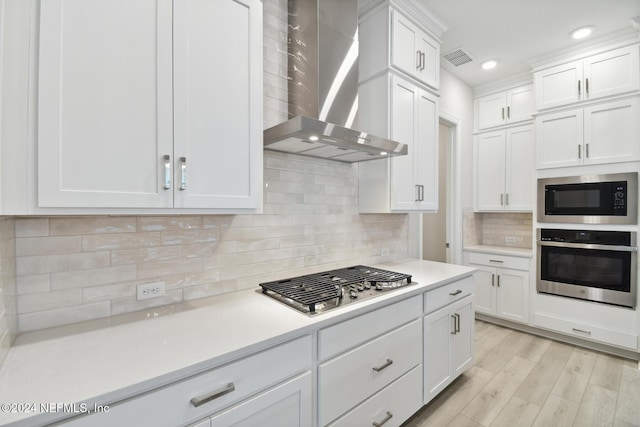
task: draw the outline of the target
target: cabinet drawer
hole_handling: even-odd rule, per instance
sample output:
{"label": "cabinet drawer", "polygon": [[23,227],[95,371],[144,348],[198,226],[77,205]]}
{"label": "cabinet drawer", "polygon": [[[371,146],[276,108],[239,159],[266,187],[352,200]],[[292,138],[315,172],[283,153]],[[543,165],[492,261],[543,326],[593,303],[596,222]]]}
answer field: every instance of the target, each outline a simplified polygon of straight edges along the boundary
{"label": "cabinet drawer", "polygon": [[325,360],[352,348],[421,316],[422,312],[422,304],[419,295],[411,298],[326,328],[319,331],[318,336],[318,344],[319,360]]}
{"label": "cabinet drawer", "polygon": [[319,366],[318,373],[319,401],[318,406],[320,425],[324,425],[346,412],[414,367],[421,363],[422,353],[422,323],[419,318],[412,322]]}
{"label": "cabinet drawer", "polygon": [[508,268],[529,271],[530,258],[490,254],[485,253],[467,252],[468,258],[468,263],[484,265],[496,267]]}
{"label": "cabinet drawer", "polygon": [[424,297],[424,301],[425,313],[430,313],[447,305],[461,299],[470,294],[474,293],[475,284],[472,276],[464,279],[454,282],[433,290],[425,292]]}
{"label": "cabinet drawer", "polygon": [[[195,421],[252,395],[266,388],[281,382],[298,373],[311,368],[312,342],[310,335],[300,338],[203,373],[110,406],[109,413],[97,413],[89,415],[90,421],[85,417],[76,418],[63,425],[68,426],[83,426],[89,423],[96,427],[105,427],[117,425],[167,425],[176,426]],[[231,389],[231,383],[235,389],[197,407],[189,401],[193,398],[206,396],[213,393]]]}
{"label": "cabinet drawer", "polygon": [[610,329],[545,315],[535,314],[535,326],[541,327],[579,338],[590,340],[634,350],[638,349],[638,335],[634,333]]}
{"label": "cabinet drawer", "polygon": [[388,421],[383,425],[387,427],[399,426],[422,406],[422,402],[420,398],[422,391],[422,365],[419,365],[385,388],[331,424],[330,427],[372,426],[374,422],[380,424],[388,417]]}

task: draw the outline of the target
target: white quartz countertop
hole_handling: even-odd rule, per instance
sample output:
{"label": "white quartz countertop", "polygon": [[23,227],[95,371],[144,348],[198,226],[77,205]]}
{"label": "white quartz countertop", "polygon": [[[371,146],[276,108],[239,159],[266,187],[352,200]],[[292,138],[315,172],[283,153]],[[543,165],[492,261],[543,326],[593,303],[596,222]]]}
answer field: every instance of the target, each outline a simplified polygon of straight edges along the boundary
{"label": "white quartz countertop", "polygon": [[466,246],[462,249],[465,251],[487,253],[499,255],[503,255],[523,257],[527,257],[531,258],[533,255],[533,249],[500,246],[484,245],[474,245],[472,246]]}
{"label": "white quartz countertop", "polygon": [[206,304],[169,315],[97,329],[75,325],[54,330],[50,334],[40,331],[18,336],[0,371],[0,404],[36,404],[36,412],[0,412],[0,425],[35,426],[66,418],[73,414],[47,412],[41,413],[37,410],[40,403],[107,405],[203,371],[337,322],[470,275],[475,270],[469,267],[418,260],[403,260],[373,266],[412,275],[415,286],[408,286],[372,299],[314,316],[302,314],[254,290],[244,291],[208,298]]}

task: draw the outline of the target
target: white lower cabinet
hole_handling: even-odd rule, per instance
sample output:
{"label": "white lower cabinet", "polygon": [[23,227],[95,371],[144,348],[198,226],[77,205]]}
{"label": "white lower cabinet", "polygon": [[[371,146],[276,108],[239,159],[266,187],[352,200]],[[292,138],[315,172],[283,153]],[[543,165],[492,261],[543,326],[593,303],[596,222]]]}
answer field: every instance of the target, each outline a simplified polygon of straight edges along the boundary
{"label": "white lower cabinet", "polygon": [[[305,336],[244,358],[109,406],[109,412],[95,413],[75,418],[60,425],[71,427],[90,426],[95,427],[126,426],[182,426],[200,419],[207,427],[206,417],[216,414],[211,420],[214,426],[231,425],[274,425],[310,426],[312,417],[310,369],[312,364],[312,336]],[[271,424],[264,422],[270,416],[289,416],[273,414],[271,406],[293,408],[298,414],[293,416],[301,422],[293,424]]]}
{"label": "white lower cabinet", "polygon": [[476,281],[475,296],[475,312],[486,314],[522,323],[527,323],[529,319],[529,308],[530,258],[491,254],[487,253],[465,252],[465,264],[476,268],[474,275]]}
{"label": "white lower cabinet", "polygon": [[[431,400],[456,378],[472,365],[473,357],[474,323],[472,278],[446,287],[445,291],[454,302],[439,306],[437,310],[424,316],[424,404]],[[425,296],[425,303],[431,299],[429,291]]]}

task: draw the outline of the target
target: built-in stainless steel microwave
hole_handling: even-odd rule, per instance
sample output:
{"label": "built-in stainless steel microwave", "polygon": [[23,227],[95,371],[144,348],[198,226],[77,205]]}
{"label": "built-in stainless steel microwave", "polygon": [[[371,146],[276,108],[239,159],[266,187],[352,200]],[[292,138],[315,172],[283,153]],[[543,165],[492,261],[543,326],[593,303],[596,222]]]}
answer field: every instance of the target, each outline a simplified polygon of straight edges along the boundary
{"label": "built-in stainless steel microwave", "polygon": [[538,222],[578,223],[583,224],[638,224],[638,173],[631,173],[590,175],[567,177],[538,179]]}

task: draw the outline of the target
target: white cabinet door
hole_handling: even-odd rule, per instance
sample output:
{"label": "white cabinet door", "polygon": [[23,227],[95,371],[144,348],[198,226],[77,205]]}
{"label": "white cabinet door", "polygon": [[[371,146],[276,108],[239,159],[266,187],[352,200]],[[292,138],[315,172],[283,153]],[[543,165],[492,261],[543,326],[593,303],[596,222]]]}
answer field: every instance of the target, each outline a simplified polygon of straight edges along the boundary
{"label": "white cabinet door", "polygon": [[584,108],[584,164],[595,164],[628,161],[635,161],[640,159],[640,98],[635,97]]}
{"label": "white cabinet door", "polygon": [[515,211],[532,211],[534,203],[534,186],[535,182],[534,171],[535,170],[534,161],[535,152],[534,147],[535,142],[534,135],[533,126],[523,126],[506,130],[506,156],[505,160],[506,168],[505,172],[506,176],[505,185],[505,206],[506,210]]}
{"label": "white cabinet door", "polygon": [[418,205],[417,209],[423,211],[438,211],[438,182],[439,154],[438,145],[439,117],[438,98],[426,91],[420,89],[418,97],[417,138],[415,142],[417,148],[416,153],[416,158],[414,162],[415,174],[415,181],[420,190]]}
{"label": "white cabinet door", "polygon": [[572,166],[577,166],[582,164],[583,122],[583,109],[575,109],[573,110],[565,111],[543,115],[536,117],[535,128],[536,150],[536,165],[537,169]]}
{"label": "white cabinet door", "polygon": [[392,81],[391,106],[391,139],[408,145],[409,154],[405,156],[399,156],[391,159],[392,186],[391,197],[391,209],[403,211],[416,210],[418,197],[418,190],[414,178],[414,159],[419,153],[416,145],[417,133],[416,123],[419,89],[415,86],[405,81],[394,77]]}
{"label": "white cabinet door", "polygon": [[503,318],[524,323],[528,322],[529,280],[529,272],[520,271],[508,269],[497,269],[496,285],[497,289],[497,301],[495,314]]}
{"label": "white cabinet door", "polygon": [[262,136],[262,19],[261,2],[257,0],[222,1],[216,0],[184,0],[174,4],[174,97],[176,176],[176,207],[203,208],[256,208],[260,205]]}
{"label": "white cabinet door", "polygon": [[507,103],[507,98],[506,91],[482,97],[477,100],[478,129],[483,129],[503,125],[505,122],[506,114],[505,110]]}
{"label": "white cabinet door", "polygon": [[474,320],[473,311],[473,296],[471,295],[424,317],[424,403],[429,402],[459,375],[471,365],[473,361]]}
{"label": "white cabinet door", "polygon": [[553,67],[534,73],[534,82],[536,93],[536,109],[539,110],[555,107],[580,101],[582,92],[583,66],[582,62],[578,61]]}
{"label": "white cabinet door", "polygon": [[437,89],[439,85],[439,68],[440,46],[438,42],[424,32],[398,11],[393,9],[392,14],[392,39],[390,57],[391,55],[391,65],[399,69],[414,78]]}
{"label": "white cabinet door", "polygon": [[639,90],[640,87],[639,46],[635,45],[607,52],[587,58],[584,62],[584,99],[592,99]]}
{"label": "white cabinet door", "polygon": [[311,427],[312,423],[312,374],[309,372],[270,389],[212,417],[211,422],[212,427],[224,426],[251,427],[280,427],[284,426],[301,427]]}
{"label": "white cabinet door", "polygon": [[472,266],[478,269],[473,275],[475,282],[474,301],[475,311],[478,312],[488,314],[496,314],[496,288],[495,284],[496,274],[495,268],[484,267],[477,265]]}
{"label": "white cabinet door", "polygon": [[505,166],[506,146],[505,131],[498,131],[489,133],[480,134],[477,140],[475,162],[476,210],[495,211],[504,209]]}
{"label": "white cabinet door", "polygon": [[527,85],[521,86],[508,91],[506,95],[506,103],[507,107],[506,116],[509,122],[513,123],[532,119],[532,115],[535,111],[534,89],[532,83]]}
{"label": "white cabinet door", "polygon": [[172,207],[174,192],[165,189],[165,155],[173,159],[172,96],[172,2],[168,0],[142,0],[134,2],[126,0],[48,0],[40,4],[38,103],[38,206],[46,207]]}

